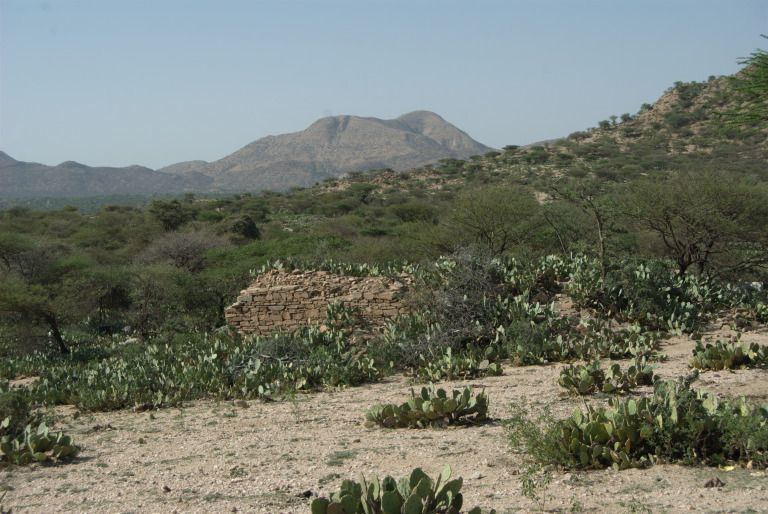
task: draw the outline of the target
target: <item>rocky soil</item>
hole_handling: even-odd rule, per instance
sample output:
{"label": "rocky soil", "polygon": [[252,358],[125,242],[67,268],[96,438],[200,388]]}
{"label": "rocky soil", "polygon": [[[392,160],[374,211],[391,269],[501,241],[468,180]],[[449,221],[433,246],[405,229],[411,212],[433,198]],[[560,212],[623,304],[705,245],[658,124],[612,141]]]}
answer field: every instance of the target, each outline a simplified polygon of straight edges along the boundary
{"label": "rocky soil", "polygon": [[[144,512],[182,513],[207,512],[309,513],[309,495],[328,495],[342,480],[362,474],[403,476],[416,466],[434,475],[447,463],[464,479],[465,505],[496,509],[500,512],[768,512],[768,478],[763,470],[658,465],[646,470],[571,472],[551,471],[549,484],[538,488],[538,502],[522,495],[520,479],[526,457],[509,451],[504,426],[514,405],[534,414],[546,411],[563,417],[582,404],[582,400],[566,396],[556,382],[561,365],[517,367],[506,366],[503,376],[467,382],[442,383],[442,387],[462,387],[470,384],[489,393],[493,421],[482,426],[420,430],[390,430],[365,427],[363,414],[370,405],[384,401],[403,401],[412,386],[407,377],[397,376],[363,387],[298,396],[295,400],[271,403],[251,402],[193,402],[184,408],[137,413],[127,411],[78,415],[72,408],[60,408],[58,426],[73,435],[84,450],[74,463],[0,470],[0,491],[7,491],[1,504],[15,514],[61,512],[115,513]],[[745,395],[761,402],[768,402],[768,370],[741,370],[733,372],[705,372],[696,384],[722,395]],[[667,340],[663,351],[671,357],[658,368],[664,378],[685,375],[693,341],[680,337]],[[746,333],[742,339],[768,344],[768,331]],[[721,487],[705,487],[714,477],[726,484]]]}

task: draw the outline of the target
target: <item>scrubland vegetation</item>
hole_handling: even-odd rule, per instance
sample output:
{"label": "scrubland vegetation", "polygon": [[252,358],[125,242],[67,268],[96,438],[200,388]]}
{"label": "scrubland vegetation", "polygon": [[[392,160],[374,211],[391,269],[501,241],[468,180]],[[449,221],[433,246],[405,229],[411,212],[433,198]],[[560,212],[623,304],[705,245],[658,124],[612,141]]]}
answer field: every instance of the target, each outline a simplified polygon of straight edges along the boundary
{"label": "scrubland vegetation", "polygon": [[[283,193],[244,194],[222,199],[188,197],[154,201],[143,207],[107,205],[96,211],[39,211],[17,206],[0,212],[0,379],[0,463],[9,464],[71,459],[77,455],[76,441],[47,429],[45,408],[67,403],[83,412],[174,407],[198,399],[287,399],[306,391],[355,386],[405,372],[416,384],[501,375],[509,367],[565,363],[558,382],[566,393],[595,399],[565,419],[514,412],[506,419],[508,440],[498,451],[523,450],[533,466],[581,469],[646,467],[659,462],[768,467],[768,408],[741,398],[720,398],[696,387],[697,371],[768,366],[766,345],[701,340],[700,333],[717,318],[729,315],[740,328],[762,327],[768,319],[768,182],[765,172],[766,120],[749,107],[765,99],[739,96],[729,80],[713,78],[705,83],[676,84],[656,105],[599,124],[598,128],[541,146],[513,147],[464,161],[448,160],[400,175],[384,170]],[[326,324],[266,337],[243,338],[223,327],[223,311],[253,274],[270,267],[325,269],[353,275],[412,274],[417,282],[410,299],[413,309],[368,338],[353,337],[356,317],[342,305],[329,305]],[[461,480],[449,481],[450,469],[434,481],[416,469],[407,481],[343,482],[339,494],[313,503],[311,512],[459,512]],[[492,395],[466,389],[449,392],[429,385],[403,403],[373,405],[359,417],[387,429],[483,424]],[[676,381],[662,380],[653,371],[664,360],[663,341],[676,333],[695,339],[690,374]],[[36,377],[28,387],[10,388],[9,381]],[[566,298],[571,310],[554,308]],[[629,360],[603,366],[601,359]]]}

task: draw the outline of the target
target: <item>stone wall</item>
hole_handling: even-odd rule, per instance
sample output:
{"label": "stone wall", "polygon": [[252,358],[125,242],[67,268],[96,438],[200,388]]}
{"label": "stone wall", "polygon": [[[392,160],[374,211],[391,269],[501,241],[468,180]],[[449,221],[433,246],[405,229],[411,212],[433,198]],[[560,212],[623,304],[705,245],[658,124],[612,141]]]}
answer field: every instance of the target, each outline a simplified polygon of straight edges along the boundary
{"label": "stone wall", "polygon": [[297,271],[289,272],[273,270],[262,274],[246,289],[241,292],[235,303],[226,309],[225,315],[228,325],[243,334],[265,335],[279,330],[290,331],[305,325],[322,323],[325,319],[327,306],[332,303],[341,303],[356,310],[360,315],[365,325],[380,326],[388,319],[407,312],[403,299],[411,283],[410,277],[402,277],[396,280],[382,277],[348,277],[321,271]]}

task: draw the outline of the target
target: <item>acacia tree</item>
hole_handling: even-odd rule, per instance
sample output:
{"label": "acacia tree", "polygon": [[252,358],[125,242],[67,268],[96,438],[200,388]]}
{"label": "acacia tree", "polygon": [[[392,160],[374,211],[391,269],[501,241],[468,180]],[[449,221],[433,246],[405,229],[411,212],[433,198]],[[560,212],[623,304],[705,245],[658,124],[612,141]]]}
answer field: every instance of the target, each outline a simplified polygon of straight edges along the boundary
{"label": "acacia tree", "polygon": [[[578,180],[562,185],[556,184],[551,186],[553,196],[577,206],[582,212],[587,214],[593,221],[596,238],[597,254],[600,265],[601,281],[605,283],[608,267],[606,246],[611,222],[615,215],[613,207],[607,194],[609,184],[605,181],[590,178]],[[548,221],[554,227],[550,217]],[[562,235],[557,237],[562,241]]]}
{"label": "acacia tree", "polygon": [[514,247],[530,241],[544,222],[540,215],[541,208],[530,192],[522,188],[504,188],[494,187],[469,192],[459,198],[453,211],[446,222],[450,230],[455,237],[454,243],[467,244],[477,244],[484,248],[494,256],[502,255]]}
{"label": "acacia tree", "polygon": [[768,223],[768,190],[764,184],[754,183],[745,178],[717,172],[680,172],[661,180],[646,179],[631,184],[623,198],[624,211],[630,222],[656,236],[661,242],[665,255],[676,261],[679,275],[684,275],[693,265],[699,273],[721,273],[753,270],[768,265],[768,232],[765,228]]}
{"label": "acacia tree", "polygon": [[69,349],[62,334],[63,323],[85,315],[92,305],[95,296],[84,293],[90,290],[89,282],[91,262],[83,256],[73,253],[65,246],[54,243],[45,243],[13,234],[0,233],[0,277],[3,285],[0,289],[0,313],[4,313],[8,319],[14,318],[19,321],[39,324],[47,328],[51,339],[61,353],[68,353]]}
{"label": "acacia tree", "polygon": [[768,52],[759,49],[740,61],[745,66],[732,80],[732,84],[743,100],[747,102],[746,109],[735,115],[733,120],[737,123],[758,123],[768,121]]}

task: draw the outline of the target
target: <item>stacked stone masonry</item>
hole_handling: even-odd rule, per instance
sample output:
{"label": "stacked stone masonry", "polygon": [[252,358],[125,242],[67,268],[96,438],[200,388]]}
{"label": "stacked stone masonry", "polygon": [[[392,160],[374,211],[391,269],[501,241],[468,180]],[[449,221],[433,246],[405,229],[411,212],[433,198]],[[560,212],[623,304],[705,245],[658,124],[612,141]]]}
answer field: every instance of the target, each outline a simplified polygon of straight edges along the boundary
{"label": "stacked stone masonry", "polygon": [[383,325],[387,320],[407,312],[403,299],[411,284],[411,278],[406,276],[395,279],[379,277],[356,277],[344,276],[322,271],[297,271],[289,272],[274,270],[262,274],[246,289],[242,291],[234,304],[227,308],[225,313],[227,324],[242,334],[266,335],[278,331],[292,331],[302,326],[324,323],[327,306],[333,303],[342,303],[356,311],[364,324],[374,327]]}

